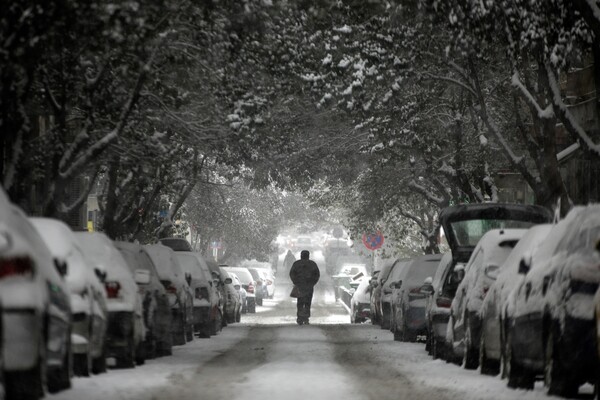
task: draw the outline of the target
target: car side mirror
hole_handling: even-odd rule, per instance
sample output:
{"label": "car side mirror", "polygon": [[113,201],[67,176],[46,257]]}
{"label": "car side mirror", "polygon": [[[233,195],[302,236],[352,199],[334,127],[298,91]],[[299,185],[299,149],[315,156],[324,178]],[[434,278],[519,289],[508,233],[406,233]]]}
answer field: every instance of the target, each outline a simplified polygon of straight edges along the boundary
{"label": "car side mirror", "polygon": [[522,275],[525,275],[529,272],[530,268],[530,263],[524,258],[523,257],[520,261],[519,266],[518,273]]}
{"label": "car side mirror", "polygon": [[142,285],[146,285],[150,283],[151,279],[150,271],[145,270],[141,269],[137,269],[135,272],[134,276],[135,280],[136,283]]}
{"label": "car side mirror", "polygon": [[57,271],[60,275],[62,277],[66,276],[66,275],[68,271],[67,263],[63,260],[60,260],[55,258],[54,261],[55,267]]}
{"label": "car side mirror", "polygon": [[231,278],[226,278],[224,282],[226,284],[231,284],[233,282]]}
{"label": "car side mirror", "polygon": [[403,281],[401,280],[399,281],[397,281],[392,284],[392,287],[396,289],[401,289]]}
{"label": "car side mirror", "polygon": [[106,272],[101,270],[98,268],[94,268],[95,275],[97,276],[101,283],[104,283],[106,280],[107,274]]}

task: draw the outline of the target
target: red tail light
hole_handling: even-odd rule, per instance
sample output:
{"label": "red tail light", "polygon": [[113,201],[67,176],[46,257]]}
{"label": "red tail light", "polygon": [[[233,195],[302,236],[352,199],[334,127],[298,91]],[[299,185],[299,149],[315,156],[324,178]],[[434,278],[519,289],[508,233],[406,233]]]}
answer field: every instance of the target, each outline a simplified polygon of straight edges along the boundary
{"label": "red tail light", "polygon": [[439,297],[436,299],[436,303],[438,307],[445,308],[450,308],[452,301],[450,298],[444,297]]}
{"label": "red tail light", "polygon": [[105,287],[108,299],[109,298],[118,298],[121,287],[120,282],[111,281],[109,282],[105,282]]}
{"label": "red tail light", "polygon": [[411,289],[408,291],[412,294],[423,294],[421,293],[421,289],[420,287],[416,287]]}
{"label": "red tail light", "polygon": [[166,289],[167,293],[173,294],[177,294],[177,288],[175,286],[171,285],[169,285]]}
{"label": "red tail light", "polygon": [[247,288],[247,292],[250,293],[254,293],[254,285],[251,283],[249,283]]}
{"label": "red tail light", "polygon": [[30,258],[26,257],[19,257],[17,258],[13,258],[0,260],[0,279],[15,276],[33,277],[33,262]]}

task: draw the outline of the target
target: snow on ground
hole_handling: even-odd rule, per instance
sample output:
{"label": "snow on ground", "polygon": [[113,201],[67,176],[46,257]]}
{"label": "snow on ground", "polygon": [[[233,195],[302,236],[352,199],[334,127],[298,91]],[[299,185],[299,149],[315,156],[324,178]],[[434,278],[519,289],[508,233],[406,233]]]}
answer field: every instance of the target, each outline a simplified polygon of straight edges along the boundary
{"label": "snow on ground", "polygon": [[197,339],[182,346],[173,346],[173,356],[149,360],[144,365],[131,369],[112,369],[105,373],[87,378],[83,377],[72,378],[72,389],[53,395],[46,395],[48,400],[129,400],[141,395],[149,390],[172,384],[178,380],[191,379],[197,372],[198,366],[227,351],[239,342],[247,335],[248,327],[239,326],[235,329],[225,329],[216,337],[209,339]]}

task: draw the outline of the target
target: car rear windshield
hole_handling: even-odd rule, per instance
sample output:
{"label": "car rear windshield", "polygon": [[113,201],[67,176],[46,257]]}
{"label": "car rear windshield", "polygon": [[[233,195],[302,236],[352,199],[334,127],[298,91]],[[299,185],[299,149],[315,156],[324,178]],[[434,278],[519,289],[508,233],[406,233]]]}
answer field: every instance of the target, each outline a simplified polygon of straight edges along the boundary
{"label": "car rear windshield", "polygon": [[536,224],[534,222],[514,220],[498,219],[476,219],[474,220],[466,220],[454,222],[450,224],[457,242],[458,246],[470,246],[475,247],[483,235],[487,232],[493,229],[520,228],[526,229]]}
{"label": "car rear windshield", "polygon": [[160,242],[164,245],[168,247],[169,247],[175,251],[192,251],[191,245],[187,241],[187,240],[179,238],[167,238],[163,239],[160,239]]}

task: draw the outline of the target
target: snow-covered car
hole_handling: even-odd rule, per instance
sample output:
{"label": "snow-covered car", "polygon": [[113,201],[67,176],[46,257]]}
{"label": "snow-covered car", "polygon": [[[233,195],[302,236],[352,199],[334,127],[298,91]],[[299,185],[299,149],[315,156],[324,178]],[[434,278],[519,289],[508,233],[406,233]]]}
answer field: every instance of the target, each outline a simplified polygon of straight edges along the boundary
{"label": "snow-covered car", "polygon": [[371,316],[371,320],[373,324],[382,324],[381,304],[382,288],[382,283],[386,281],[396,261],[395,259],[390,259],[383,264],[379,270],[374,271],[372,280],[371,280],[373,288],[371,295],[371,306],[370,310]]}
{"label": "snow-covered car", "polygon": [[172,354],[171,315],[171,308],[165,287],[161,282],[158,272],[146,248],[136,243],[116,241],[115,246],[122,254],[137,284],[138,292],[142,298],[144,321],[146,332],[143,344],[144,356],[148,359]]}
{"label": "snow-covered car", "polygon": [[444,284],[451,279],[457,279],[450,276],[450,272],[452,264],[452,257],[451,253],[444,253],[439,263],[430,285],[424,284],[421,291],[426,294],[425,317],[427,325],[427,338],[426,349],[434,359],[440,358],[444,358],[445,344],[445,339],[451,301],[442,295]]}
{"label": "snow-covered car", "polygon": [[274,298],[275,290],[275,280],[276,280],[272,270],[270,267],[268,267],[258,269],[262,273],[267,284],[267,292],[269,300]]}
{"label": "snow-covered car", "polygon": [[505,335],[504,329],[505,323],[503,310],[510,292],[522,278],[518,273],[520,261],[526,253],[533,253],[538,246],[546,237],[552,228],[551,224],[540,224],[531,228],[524,234],[505,261],[501,265],[495,282],[491,285],[481,308],[481,318],[482,324],[479,347],[480,351],[479,360],[481,373],[494,375],[499,372],[503,346],[502,339]]}
{"label": "snow-covered car", "polygon": [[256,311],[255,291],[256,283],[250,272],[247,268],[239,267],[223,267],[229,272],[233,272],[239,279],[242,285],[242,287],[246,292],[246,297],[245,308],[248,313],[255,313]]}
{"label": "snow-covered car", "polygon": [[360,278],[358,286],[355,290],[350,301],[350,319],[351,323],[361,323],[370,318],[370,281],[371,277],[365,275]]}
{"label": "snow-covered car", "polygon": [[225,284],[220,268],[218,264],[212,260],[205,260],[205,264],[206,264],[208,268],[212,278],[213,288],[215,288],[218,296],[218,303],[219,313],[221,316],[221,321],[222,327],[226,327],[228,322],[225,316],[226,294],[226,289]]}
{"label": "snow-covered car", "polygon": [[465,276],[459,286],[451,305],[447,340],[451,345],[456,358],[463,357],[463,364],[466,369],[476,369],[479,364],[479,350],[481,331],[481,308],[485,297],[490,287],[494,282],[499,272],[499,268],[507,258],[520,239],[528,231],[525,229],[493,229],[484,234],[478,243],[465,267]]}
{"label": "snow-covered car", "polygon": [[54,392],[70,387],[71,359],[71,345],[70,341],[71,311],[68,286],[63,278],[66,272],[63,264],[55,262],[44,241],[22,211],[10,202],[4,191],[0,189],[0,302],[2,306],[3,334],[2,349],[8,399],[37,399],[44,395],[45,382],[49,391]]}
{"label": "snow-covered car", "polygon": [[556,224],[531,257],[524,256],[518,271],[526,276],[514,289],[508,301],[507,316],[511,322],[507,332],[506,346],[506,356],[509,367],[509,385],[531,388],[537,375],[543,374],[548,393],[570,397],[577,393],[579,386],[587,382],[594,384],[598,377],[597,361],[595,348],[594,297],[600,282],[600,205],[574,207],[561,222]]}
{"label": "snow-covered car", "polygon": [[241,308],[242,310],[241,296],[240,292],[235,287],[234,282],[229,273],[223,267],[219,267],[225,291],[224,304],[224,316],[228,323],[240,322],[241,318]]}
{"label": "snow-covered car", "polygon": [[190,284],[194,297],[193,302],[194,324],[194,332],[201,337],[207,338],[221,330],[222,324],[222,316],[219,309],[219,296],[216,287],[214,287],[213,278],[206,263],[200,254],[195,252],[177,251],[176,255],[184,273],[189,274],[190,278]]}
{"label": "snow-covered car", "polygon": [[171,310],[171,333],[173,345],[183,345],[188,341],[193,340],[193,293],[188,283],[174,251],[170,248],[161,244],[145,246],[146,251],[152,260],[155,266],[161,282],[165,287]]}
{"label": "snow-covered car", "polygon": [[312,251],[313,249],[313,242],[311,237],[307,236],[298,236],[296,240],[295,241],[295,247],[299,250],[305,250]]}
{"label": "snow-covered car", "polygon": [[380,317],[380,327],[383,329],[390,329],[393,315],[392,310],[392,305],[394,285],[398,282],[398,278],[405,267],[409,264],[411,260],[405,259],[398,259],[392,265],[387,276],[384,281],[383,269],[380,278],[380,283],[381,289],[378,308]]}
{"label": "snow-covered car", "polygon": [[[240,300],[240,309],[242,314],[247,313],[247,292],[243,287],[241,282],[238,276],[231,270],[226,271],[232,279],[232,284],[234,288],[237,292],[239,296]],[[240,322],[239,320],[235,322]],[[241,315],[240,318],[241,320]]]}
{"label": "snow-covered car", "polygon": [[142,303],[134,277],[122,255],[109,238],[105,234],[98,232],[74,232],[75,237],[86,257],[91,260],[97,268],[105,274],[104,285],[107,297],[108,323],[106,341],[106,351],[107,361],[114,361],[114,365],[119,367],[132,368],[136,363],[140,364],[144,362],[144,355],[141,347],[145,334]]}
{"label": "snow-covered car", "polygon": [[67,273],[65,277],[70,293],[72,313],[71,344],[73,355],[73,369],[76,376],[89,376],[90,372],[97,373],[106,372],[105,340],[106,336],[108,315],[106,293],[103,283],[100,279],[103,275],[83,253],[71,229],[62,221],[46,218],[30,218],[30,220],[47,245],[54,259],[66,265]]}
{"label": "snow-covered car", "polygon": [[425,316],[426,294],[422,291],[422,287],[426,281],[430,284],[442,257],[441,253],[432,255],[424,255],[406,263],[401,269],[398,275],[394,271],[394,277],[388,280],[391,280],[392,294],[391,316],[390,327],[394,335],[394,340],[408,341],[415,342],[418,335],[427,335],[427,325]]}
{"label": "snow-covered car", "polygon": [[[441,211],[439,219],[452,254],[452,264],[446,275],[440,296],[445,300],[452,301],[455,296],[457,287],[464,276],[464,266],[468,262],[473,251],[482,236],[491,229],[512,228],[529,228],[534,225],[542,223],[549,223],[552,219],[552,214],[545,208],[538,206],[515,204],[493,203],[483,203],[479,204],[466,204],[448,207]],[[449,351],[445,353],[450,361],[458,362],[462,361],[462,354],[460,359],[451,356],[454,352],[450,343],[446,341],[444,345]],[[450,323],[446,327],[451,328]]]}
{"label": "snow-covered car", "polygon": [[263,275],[258,268],[246,267],[252,276],[255,283],[255,300],[257,305],[262,306],[263,304],[263,299],[268,298],[268,291],[267,284],[266,280]]}

